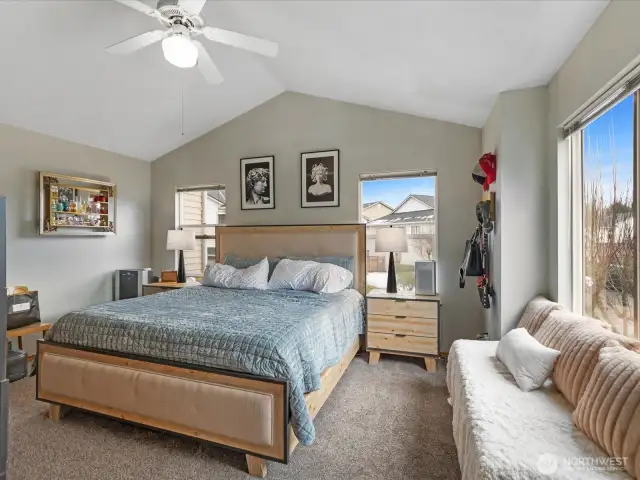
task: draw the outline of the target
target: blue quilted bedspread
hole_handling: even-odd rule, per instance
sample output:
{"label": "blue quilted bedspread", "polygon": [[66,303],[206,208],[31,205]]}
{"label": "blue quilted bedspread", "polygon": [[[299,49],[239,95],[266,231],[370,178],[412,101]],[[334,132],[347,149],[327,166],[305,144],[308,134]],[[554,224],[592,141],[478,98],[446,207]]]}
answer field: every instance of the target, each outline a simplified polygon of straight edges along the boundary
{"label": "blue quilted bedspread", "polygon": [[267,291],[223,289],[208,287],[190,287],[164,293],[97,305],[67,314],[55,323],[46,338],[57,342],[225,369],[288,380],[290,384],[291,421],[295,434],[302,444],[310,445],[315,437],[315,430],[304,400],[304,393],[320,389],[320,373],[327,367],[337,363],[359,333],[363,333],[364,317],[363,296],[352,288],[335,294],[320,295],[315,293],[285,290]]}

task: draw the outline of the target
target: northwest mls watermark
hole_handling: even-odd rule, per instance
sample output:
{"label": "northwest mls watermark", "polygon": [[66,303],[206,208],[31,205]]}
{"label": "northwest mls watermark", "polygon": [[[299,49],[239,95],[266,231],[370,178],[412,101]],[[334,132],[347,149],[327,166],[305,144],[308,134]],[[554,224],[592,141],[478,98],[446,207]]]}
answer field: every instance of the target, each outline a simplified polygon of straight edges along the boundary
{"label": "northwest mls watermark", "polygon": [[540,454],[536,462],[536,467],[541,474],[550,475],[562,470],[568,469],[575,471],[603,471],[607,472],[620,471],[625,471],[625,464],[628,457],[608,457],[604,456],[596,457],[560,457],[551,453]]}

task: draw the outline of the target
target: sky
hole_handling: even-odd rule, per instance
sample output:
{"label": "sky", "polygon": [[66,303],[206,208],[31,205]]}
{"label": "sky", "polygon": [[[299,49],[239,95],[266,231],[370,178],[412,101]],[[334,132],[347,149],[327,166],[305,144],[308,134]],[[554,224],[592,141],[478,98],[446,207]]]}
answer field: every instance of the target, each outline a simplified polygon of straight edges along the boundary
{"label": "sky", "polygon": [[633,116],[633,96],[629,96],[595,120],[584,129],[583,136],[583,160],[584,166],[583,175],[584,189],[601,175],[601,180],[605,203],[609,204],[614,201],[613,196],[614,172],[618,187],[616,196],[618,201],[630,200],[632,195],[634,123]]}
{"label": "sky", "polygon": [[435,195],[435,177],[417,177],[413,178],[407,178],[380,180],[362,181],[362,202],[367,203],[375,201],[383,201],[393,208],[397,207],[409,194],[418,194]]}

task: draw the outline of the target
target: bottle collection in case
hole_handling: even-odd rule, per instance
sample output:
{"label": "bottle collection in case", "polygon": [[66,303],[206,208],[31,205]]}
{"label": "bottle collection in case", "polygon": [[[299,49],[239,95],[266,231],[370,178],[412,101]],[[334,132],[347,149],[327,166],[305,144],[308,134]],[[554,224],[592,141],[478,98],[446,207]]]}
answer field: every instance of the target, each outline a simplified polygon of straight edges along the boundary
{"label": "bottle collection in case", "polygon": [[115,233],[115,185],[105,182],[60,175],[41,174],[41,191],[42,207],[40,234],[102,235]]}
{"label": "bottle collection in case", "polygon": [[100,192],[95,195],[91,195],[92,191],[88,190],[81,190],[77,188],[52,185],[50,198],[51,212],[51,226],[83,226],[100,228],[109,226],[108,219],[108,198],[105,192]]}

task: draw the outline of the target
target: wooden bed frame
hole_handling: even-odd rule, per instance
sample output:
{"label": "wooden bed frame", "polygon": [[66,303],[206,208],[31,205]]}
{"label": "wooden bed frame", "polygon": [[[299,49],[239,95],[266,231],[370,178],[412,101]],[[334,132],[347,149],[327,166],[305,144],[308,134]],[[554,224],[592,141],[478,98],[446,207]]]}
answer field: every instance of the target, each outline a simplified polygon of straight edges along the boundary
{"label": "wooden bed frame", "polygon": [[[249,474],[259,477],[267,476],[267,459],[287,464],[298,442],[289,423],[289,382],[285,380],[91,349],[40,340],[37,353],[38,362],[36,396],[38,400],[50,403],[50,418],[58,422],[66,409],[72,407],[120,419],[125,421],[198,439],[245,453]],[[354,260],[354,286],[365,295],[365,225],[333,225],[216,227],[216,261],[222,261],[227,253],[248,258],[286,256],[352,256]],[[357,338],[339,362],[321,373],[321,389],[304,395],[312,419],[316,415],[348,367],[360,347],[360,342]]]}

